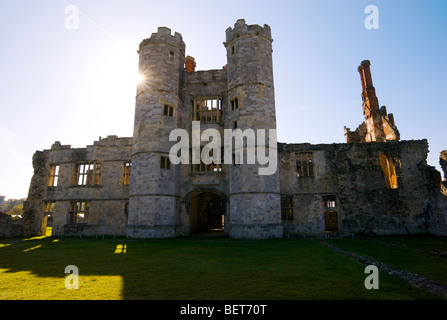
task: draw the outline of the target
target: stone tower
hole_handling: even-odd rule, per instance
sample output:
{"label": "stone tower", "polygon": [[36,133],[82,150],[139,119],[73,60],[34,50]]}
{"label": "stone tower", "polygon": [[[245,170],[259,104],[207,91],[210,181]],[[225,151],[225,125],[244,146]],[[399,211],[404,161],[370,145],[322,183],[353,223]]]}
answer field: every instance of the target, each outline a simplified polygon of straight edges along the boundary
{"label": "stone tower", "polygon": [[169,237],[178,235],[178,204],[179,192],[177,188],[176,179],[179,170],[169,163],[169,151],[174,142],[169,142],[169,133],[178,126],[181,103],[185,53],[185,45],[179,32],[171,36],[171,30],[165,27],[159,27],[157,33],[153,33],[150,38],[142,41],[139,47],[139,72],[145,77],[137,89],[132,154],[132,164],[129,200],[128,225],[126,231],[128,237],[150,238],[157,237]]}
{"label": "stone tower", "polygon": [[[268,129],[276,129],[276,121],[272,61],[272,44],[271,31],[270,26],[248,25],[241,19],[235,23],[234,27],[226,29],[226,40],[224,44],[227,51],[227,70],[229,111],[225,120],[225,127],[231,129],[239,129],[243,131],[250,129],[257,133],[257,129],[265,130],[268,137]],[[242,165],[229,165],[229,172],[230,224],[230,237],[255,238],[282,237],[283,233],[281,224],[279,170],[271,175],[259,175],[259,168],[263,166],[257,162],[253,164],[247,164],[247,158],[245,157]],[[234,159],[240,151],[246,156],[250,148],[245,143],[243,150],[236,150],[233,143]],[[273,148],[277,147],[275,138]]]}

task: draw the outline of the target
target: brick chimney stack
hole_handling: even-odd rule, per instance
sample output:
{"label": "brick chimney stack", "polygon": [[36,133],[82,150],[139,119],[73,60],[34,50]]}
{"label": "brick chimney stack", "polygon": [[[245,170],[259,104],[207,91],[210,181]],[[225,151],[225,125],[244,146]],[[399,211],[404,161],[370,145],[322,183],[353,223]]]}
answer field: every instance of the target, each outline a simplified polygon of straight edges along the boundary
{"label": "brick chimney stack", "polygon": [[376,95],[372,80],[370,68],[370,60],[364,60],[358,68],[360,74],[362,85],[362,99],[364,104],[367,103],[371,112],[378,112],[379,108],[378,99]]}
{"label": "brick chimney stack", "polygon": [[185,59],[185,67],[187,70],[187,72],[194,72],[195,70],[196,65],[195,60],[194,58],[188,55]]}
{"label": "brick chimney stack", "polygon": [[372,80],[370,68],[370,60],[364,60],[358,68],[359,73],[361,78],[362,88],[363,112],[365,116],[365,121],[367,126],[367,130],[366,141],[384,141],[385,137],[380,112],[378,99],[376,95]]}

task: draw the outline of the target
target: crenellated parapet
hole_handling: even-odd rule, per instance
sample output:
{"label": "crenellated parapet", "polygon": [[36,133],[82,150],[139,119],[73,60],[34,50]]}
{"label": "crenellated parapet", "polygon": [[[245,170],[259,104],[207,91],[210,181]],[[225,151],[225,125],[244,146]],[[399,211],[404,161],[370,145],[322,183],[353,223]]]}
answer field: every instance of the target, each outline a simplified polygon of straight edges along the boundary
{"label": "crenellated parapet", "polygon": [[271,41],[273,41],[271,34],[271,30],[270,26],[266,24],[262,27],[258,25],[247,25],[244,19],[240,19],[234,24],[234,28],[229,27],[226,31],[226,40],[224,43],[225,46],[229,45],[233,39],[249,35],[259,35]]}
{"label": "crenellated parapet", "polygon": [[172,36],[171,29],[166,27],[159,27],[157,33],[152,33],[150,38],[145,39],[140,43],[138,52],[139,54],[144,46],[150,43],[166,43],[171,45],[181,50],[184,55],[186,46],[180,33],[176,32]]}

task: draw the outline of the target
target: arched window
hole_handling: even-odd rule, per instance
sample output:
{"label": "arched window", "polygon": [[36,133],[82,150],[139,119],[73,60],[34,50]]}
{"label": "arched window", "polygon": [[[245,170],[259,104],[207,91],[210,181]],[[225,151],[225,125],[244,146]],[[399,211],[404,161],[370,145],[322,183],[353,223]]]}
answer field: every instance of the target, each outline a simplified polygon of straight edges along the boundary
{"label": "arched window", "polygon": [[396,171],[396,167],[397,161],[395,157],[385,152],[379,155],[379,160],[385,177],[386,187],[389,189],[396,189],[398,188],[398,184]]}

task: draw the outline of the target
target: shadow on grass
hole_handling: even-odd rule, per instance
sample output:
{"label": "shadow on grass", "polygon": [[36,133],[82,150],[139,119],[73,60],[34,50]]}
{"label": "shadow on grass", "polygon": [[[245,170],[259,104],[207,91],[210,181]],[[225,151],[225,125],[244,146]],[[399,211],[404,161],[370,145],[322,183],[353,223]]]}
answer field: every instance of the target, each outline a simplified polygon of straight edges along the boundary
{"label": "shadow on grass", "polygon": [[[219,237],[192,237],[152,240],[139,240],[116,237],[64,238],[51,237],[24,239],[0,239],[0,299],[88,299],[167,300],[312,300],[321,299],[360,300],[379,299],[393,300],[400,299],[436,299],[437,297],[414,287],[399,279],[385,274],[380,275],[380,290],[367,290],[364,285],[365,277],[364,266],[321,245],[320,240],[270,240],[248,241]],[[74,264],[79,270],[79,290],[69,290],[65,288],[65,267]]]}

